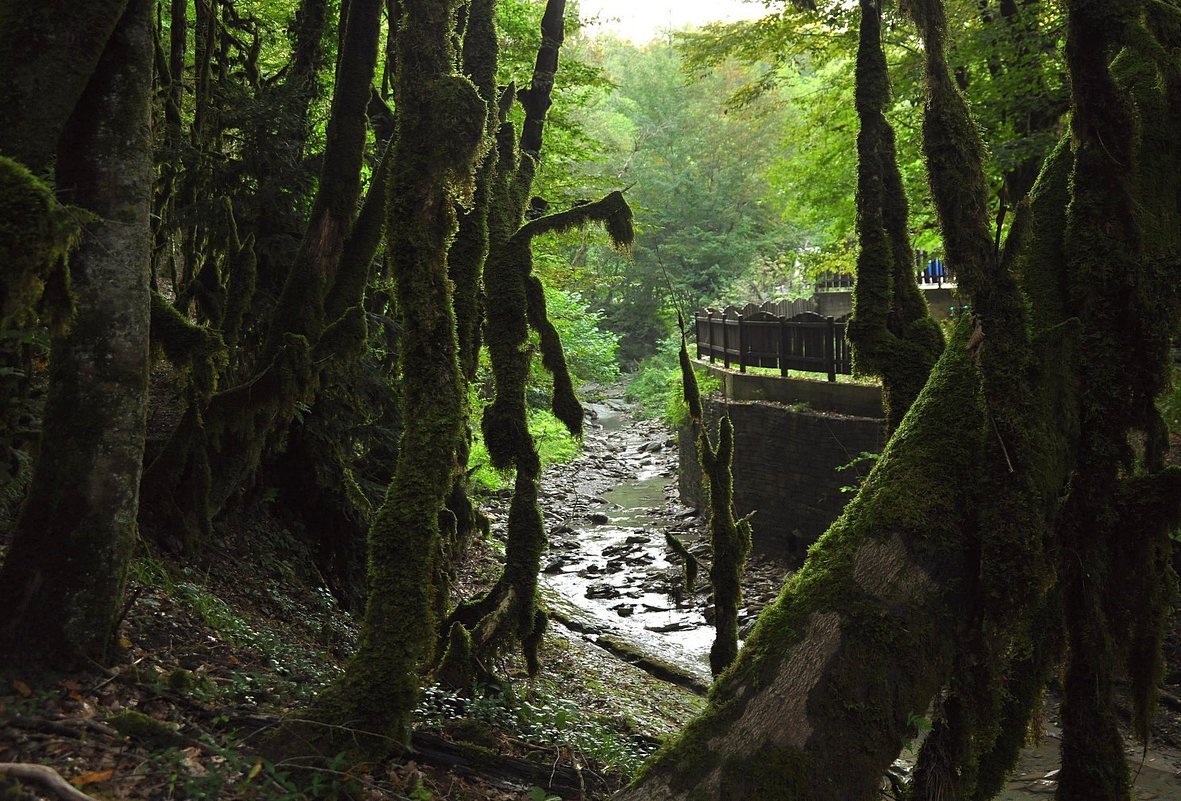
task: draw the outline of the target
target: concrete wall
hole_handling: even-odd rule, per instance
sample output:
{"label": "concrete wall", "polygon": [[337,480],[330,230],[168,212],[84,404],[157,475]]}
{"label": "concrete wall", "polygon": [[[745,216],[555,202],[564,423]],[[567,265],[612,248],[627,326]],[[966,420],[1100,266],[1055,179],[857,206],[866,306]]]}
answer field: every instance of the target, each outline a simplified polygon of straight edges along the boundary
{"label": "concrete wall", "polygon": [[[841,486],[857,484],[858,469],[863,476],[873,464],[865,461],[856,468],[837,472],[836,467],[852,462],[861,451],[880,452],[882,445],[882,423],[880,419],[847,416],[759,401],[732,401],[724,404],[720,398],[710,397],[703,403],[712,436],[716,435],[716,420],[727,410],[736,429],[734,465],[735,509],[739,516],[756,511],[751,519],[756,550],[802,562],[805,550],[834,521],[853,494],[841,492]],[[680,434],[680,494],[685,503],[702,509],[700,470],[695,446],[685,427]]]}
{"label": "concrete wall", "polygon": [[[817,312],[823,316],[839,317],[852,312],[852,290],[824,290],[815,292],[813,298]],[[924,287],[922,290],[927,300],[931,316],[937,320],[949,319],[950,306],[962,304],[958,299],[954,288],[940,287]]]}
{"label": "concrete wall", "polygon": [[739,401],[768,401],[789,405],[805,404],[814,409],[861,417],[883,417],[880,386],[856,384],[845,382],[830,382],[824,379],[785,378],[778,375],[742,373],[736,368],[726,368],[720,363],[711,363],[707,360],[693,360],[696,366],[705,369],[722,384],[722,393],[725,397]]}

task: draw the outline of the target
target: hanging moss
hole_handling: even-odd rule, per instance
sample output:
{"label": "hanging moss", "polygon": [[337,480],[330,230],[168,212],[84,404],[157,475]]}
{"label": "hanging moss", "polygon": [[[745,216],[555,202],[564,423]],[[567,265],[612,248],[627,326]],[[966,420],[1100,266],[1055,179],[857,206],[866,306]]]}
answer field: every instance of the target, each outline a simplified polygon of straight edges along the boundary
{"label": "hanging moss", "polygon": [[578,205],[568,211],[531,220],[521,227],[506,244],[506,250],[514,260],[519,260],[524,268],[526,307],[529,324],[538,333],[543,364],[553,377],[552,409],[556,417],[564,423],[572,435],[581,437],[583,410],[575,394],[558,333],[548,318],[545,306],[544,289],[538,279],[532,275],[532,239],[544,233],[556,233],[583,226],[591,222],[602,222],[615,247],[626,254],[634,238],[631,210],[621,192],[613,192],[597,202]]}
{"label": "hanging moss", "polygon": [[206,402],[216,388],[216,372],[219,365],[224,364],[227,348],[217,332],[205,326],[197,325],[188,320],[158,292],[151,292],[151,328],[150,339],[152,347],[161,351],[174,367],[188,372],[200,398]]}
{"label": "hanging moss", "polygon": [[852,317],[847,327],[857,373],[882,376],[886,435],[895,430],[919,392],[943,346],[942,334],[929,315],[924,297],[917,287],[909,235],[907,202],[897,162],[893,130],[883,114],[889,99],[889,80],[880,38],[880,5],[872,0],[863,0],[854,92],[861,127],[858,136],[857,230],[859,243]]}
{"label": "hanging moss", "polygon": [[87,214],[58,204],[50,190],[24,167],[11,159],[0,155],[0,220],[4,221],[0,233],[0,263],[4,264],[4,276],[0,284],[0,330],[30,325],[40,300],[49,290],[53,301],[43,308],[43,317],[55,333],[62,333],[73,315],[73,302],[68,293],[69,275],[65,265],[66,257],[77,241]]}
{"label": "hanging moss", "polygon": [[691,594],[695,592],[696,582],[699,566],[698,560],[678,538],[669,531],[665,531],[665,539],[668,546],[682,562],[683,576],[683,586],[686,594]]}

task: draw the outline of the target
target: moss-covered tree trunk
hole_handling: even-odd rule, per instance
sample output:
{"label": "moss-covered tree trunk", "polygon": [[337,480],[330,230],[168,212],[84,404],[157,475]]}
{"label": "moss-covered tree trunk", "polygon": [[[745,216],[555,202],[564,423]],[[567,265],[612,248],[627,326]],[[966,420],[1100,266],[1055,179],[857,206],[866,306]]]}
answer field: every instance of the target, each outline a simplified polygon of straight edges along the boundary
{"label": "moss-covered tree trunk", "polygon": [[128,4],[128,0],[95,0],[91,2],[61,4],[52,8],[19,0],[5,0],[0,6],[0,88],[0,152],[24,164],[37,174],[44,172],[53,159],[59,136],[83,93],[116,25]]}
{"label": "moss-covered tree trunk", "polygon": [[[380,238],[380,225],[373,224],[385,207],[379,203],[365,219],[365,226],[354,231],[368,128],[366,114],[376,65],[382,0],[356,0],[346,21],[345,47],[340,59],[318,191],[306,229],[273,312],[258,371],[246,381],[213,395],[176,430],[162,455],[151,464],[145,477],[145,520],[182,529],[186,546],[195,546],[210,520],[257,471],[265,444],[290,423],[298,404],[313,399],[321,369],[330,357],[346,357],[361,347],[364,339],[363,317],[358,311],[365,280],[358,280],[358,271],[366,270]],[[232,322],[235,335],[241,322],[241,294],[227,296],[223,323]],[[236,258],[251,261],[246,272],[253,279],[253,252],[246,243]],[[379,181],[375,202],[382,197],[385,184]],[[339,315],[333,319],[326,318],[326,306]],[[348,257],[348,269],[340,275],[342,262]]]}
{"label": "moss-covered tree trunk", "polygon": [[[961,339],[950,346],[855,500],[815,547],[804,567],[790,579],[779,600],[764,612],[734,665],[715,682],[707,710],[649,764],[635,786],[618,795],[619,801],[652,801],[669,799],[857,801],[876,798],[881,777],[909,734],[908,715],[922,715],[950,673],[962,590],[968,556],[961,534],[968,523],[964,513],[974,505],[974,456],[984,447],[979,375]],[[931,470],[947,471],[947,493],[921,492],[921,477]]]}
{"label": "moss-covered tree trunk", "polygon": [[[396,102],[398,110],[387,239],[397,283],[397,302],[402,315],[403,429],[396,472],[369,533],[369,597],[361,627],[359,647],[343,678],[316,701],[315,718],[351,727],[348,733],[328,727],[312,732],[322,754],[354,746],[380,754],[397,748],[405,739],[410,714],[418,695],[421,670],[434,652],[444,504],[456,469],[456,452],[463,425],[463,396],[447,257],[456,229],[456,199],[471,195],[475,159],[484,144],[487,107],[470,81],[455,74],[450,25],[458,0],[405,0],[398,32]],[[374,736],[357,739],[354,730]]]}
{"label": "moss-covered tree trunk", "polygon": [[[134,545],[146,417],[149,298],[148,271],[150,236],[148,217],[152,177],[149,110],[153,44],[150,0],[131,0],[101,50],[102,54],[57,139],[50,120],[41,120],[39,134],[57,143],[57,182],[64,199],[94,214],[70,263],[78,312],[70,332],[53,340],[43,433],[33,481],[0,580],[0,651],[64,667],[105,658],[121,604],[127,565]],[[37,7],[50,43],[74,34],[52,9]],[[55,108],[64,100],[48,88],[34,107]],[[59,90],[67,95],[72,91],[67,81]]]}
{"label": "moss-covered tree trunk", "polygon": [[858,373],[881,376],[887,436],[896,428],[923,385],[943,346],[941,332],[929,316],[926,302],[917,286],[910,237],[907,200],[897,160],[894,131],[883,114],[889,102],[889,79],[881,39],[881,0],[862,0],[856,75],[855,99],[860,125],[858,137],[857,226],[859,244],[853,302],[853,315],[847,328]]}

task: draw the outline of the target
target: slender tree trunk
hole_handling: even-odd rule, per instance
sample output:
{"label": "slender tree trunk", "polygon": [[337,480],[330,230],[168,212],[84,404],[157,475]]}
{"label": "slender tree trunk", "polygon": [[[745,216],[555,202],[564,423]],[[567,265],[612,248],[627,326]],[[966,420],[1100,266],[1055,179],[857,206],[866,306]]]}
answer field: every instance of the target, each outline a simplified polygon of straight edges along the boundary
{"label": "slender tree trunk", "polygon": [[122,600],[126,568],[134,544],[146,418],[149,295],[148,286],[151,161],[149,108],[153,45],[150,0],[131,0],[64,128],[58,151],[58,188],[69,201],[95,214],[72,261],[73,288],[78,297],[78,314],[70,333],[53,341],[44,430],[33,480],[0,581],[0,642],[5,653],[67,667],[86,659],[104,660]]}

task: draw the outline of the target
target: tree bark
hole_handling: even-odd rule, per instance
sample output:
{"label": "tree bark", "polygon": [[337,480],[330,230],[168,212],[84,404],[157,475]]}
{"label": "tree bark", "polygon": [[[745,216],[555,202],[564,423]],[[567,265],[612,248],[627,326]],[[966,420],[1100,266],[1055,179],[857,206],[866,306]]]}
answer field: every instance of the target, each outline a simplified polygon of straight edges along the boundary
{"label": "tree bark", "polygon": [[59,136],[84,91],[116,25],[128,4],[128,0],[99,0],[59,4],[51,10],[42,5],[15,0],[5,0],[0,6],[0,73],[5,77],[0,83],[0,152],[22,162],[35,173],[43,173],[52,161]]}
{"label": "tree bark", "polygon": [[[58,149],[58,188],[68,201],[95,214],[72,260],[73,287],[78,297],[78,313],[71,331],[53,342],[44,429],[32,484],[0,580],[0,640],[3,652],[68,668],[86,659],[104,660],[120,608],[127,564],[134,545],[146,417],[149,311],[148,276],[150,237],[148,217],[152,177],[149,116],[153,44],[150,0],[131,0],[105,48],[92,76],[65,125]],[[56,106],[62,100],[47,92],[45,105]],[[61,22],[50,11],[39,9],[48,18]]]}

